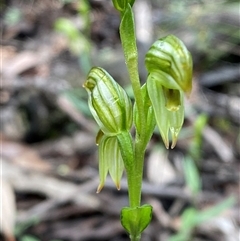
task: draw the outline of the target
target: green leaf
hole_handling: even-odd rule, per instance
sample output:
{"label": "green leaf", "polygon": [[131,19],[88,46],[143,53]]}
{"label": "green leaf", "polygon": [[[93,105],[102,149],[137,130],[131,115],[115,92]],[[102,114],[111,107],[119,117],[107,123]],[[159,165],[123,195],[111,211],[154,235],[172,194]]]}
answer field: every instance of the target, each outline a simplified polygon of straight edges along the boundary
{"label": "green leaf", "polygon": [[127,66],[130,72],[130,77],[133,75],[138,75],[138,54],[136,42],[135,31],[135,26],[133,14],[130,4],[129,6],[129,3],[124,13],[120,26],[120,35],[124,53],[125,58]]}
{"label": "green leaf", "polygon": [[196,225],[197,215],[199,214],[198,210],[194,209],[196,208],[191,207],[189,208],[187,208],[183,213],[181,217],[182,220],[181,231],[183,231],[187,233],[189,233]]}
{"label": "green leaf", "polygon": [[21,223],[18,223],[15,228],[15,234],[17,237],[22,235],[28,228],[37,224],[41,221],[40,220],[37,216],[34,216],[30,218],[26,221]]}
{"label": "green leaf", "polygon": [[182,222],[181,225],[179,232],[175,235],[172,236],[169,241],[183,241],[190,240],[192,233],[193,229],[195,228],[202,223],[209,221],[212,218],[217,216],[235,204],[235,197],[229,197],[229,198],[225,200],[217,205],[213,206],[213,207],[206,210],[200,211],[192,207],[186,209],[183,213],[181,217]]}
{"label": "green leaf", "polygon": [[184,161],[184,171],[185,175],[186,183],[192,194],[194,195],[198,194],[201,189],[201,183],[200,178],[197,167],[196,166],[193,160],[188,157]]}
{"label": "green leaf", "polygon": [[71,50],[73,54],[77,54],[89,53],[90,47],[90,43],[88,40],[79,30],[69,19],[65,18],[60,18],[55,22],[55,26],[54,26],[56,30],[57,31],[65,35],[68,39],[70,47],[70,51]]}
{"label": "green leaf", "polygon": [[191,143],[189,152],[194,159],[196,160],[200,160],[201,158],[201,154],[202,150],[201,145],[202,147],[202,132],[207,123],[208,119],[207,115],[203,114],[202,114],[198,116],[194,123],[194,137]]}
{"label": "green leaf", "polygon": [[140,240],[141,233],[142,233],[144,229],[148,226],[152,218],[152,206],[147,204],[144,205],[139,207],[130,208],[132,207],[124,207],[121,211],[121,224],[130,235],[131,240]]}
{"label": "green leaf", "polygon": [[203,211],[198,214],[200,215],[197,215],[197,224],[200,224],[207,221],[212,218],[217,216],[221,214],[221,213],[234,205],[236,201],[234,197],[232,196],[222,202],[214,206],[213,207]]}
{"label": "green leaf", "polygon": [[[21,21],[23,16],[23,12],[18,9],[18,8],[8,6],[10,7],[6,8],[4,19],[3,19],[6,24],[6,25],[11,26],[13,26]],[[1,4],[0,6],[2,7],[3,5]]]}
{"label": "green leaf", "polygon": [[125,60],[129,75],[133,90],[136,104],[136,107],[138,110],[140,118],[139,119],[141,123],[140,124],[143,131],[144,129],[144,119],[143,100],[141,92],[141,87],[138,69],[138,54],[136,42],[135,27],[134,18],[131,6],[132,5],[128,4],[125,11],[124,11],[120,26],[120,36],[122,44]]}
{"label": "green leaf", "polygon": [[62,95],[68,99],[77,111],[84,114],[84,116],[91,116],[87,102],[85,101],[87,96],[87,95],[86,91],[82,88],[73,88],[75,89],[70,89],[63,92],[62,92],[61,96]]}
{"label": "green leaf", "polygon": [[60,32],[64,34],[71,40],[75,40],[79,38],[79,31],[74,25],[71,21],[65,18],[59,18],[55,23],[55,29]]}
{"label": "green leaf", "polygon": [[171,237],[169,241],[183,241],[190,240],[191,235],[193,230],[196,225],[196,218],[198,214],[198,212],[195,208],[191,207],[189,208],[187,208],[183,213],[181,217],[181,226],[179,232]]}
{"label": "green leaf", "polygon": [[33,236],[29,235],[24,235],[21,239],[21,241],[40,241],[40,240]]}
{"label": "green leaf", "polygon": [[184,241],[189,240],[189,235],[185,233],[178,233],[175,235],[171,236],[169,240],[167,241]]}

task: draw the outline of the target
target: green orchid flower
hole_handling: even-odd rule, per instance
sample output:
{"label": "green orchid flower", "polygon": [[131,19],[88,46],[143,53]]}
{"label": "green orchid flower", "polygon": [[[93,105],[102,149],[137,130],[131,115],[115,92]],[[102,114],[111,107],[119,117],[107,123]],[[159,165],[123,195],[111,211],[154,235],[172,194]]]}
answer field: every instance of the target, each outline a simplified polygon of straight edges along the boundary
{"label": "green orchid flower", "polygon": [[107,71],[99,67],[95,67],[90,70],[86,81],[83,86],[86,88],[89,97],[88,102],[91,113],[98,124],[100,128],[96,138],[96,142],[99,146],[99,169],[100,183],[96,192],[100,192],[104,185],[108,171],[109,172],[117,188],[120,189],[120,182],[124,167],[123,156],[125,161],[125,166],[128,167],[132,162],[132,151],[131,136],[129,132],[132,126],[133,118],[132,109],[133,109],[131,101],[125,91],[110,75]]}
{"label": "green orchid flower", "polygon": [[[162,85],[168,89],[176,89],[182,91],[188,95],[191,91],[192,87],[192,58],[190,53],[187,49],[183,42],[174,35],[169,35],[156,41],[150,48],[146,55],[145,60],[145,64],[147,69],[149,73],[153,74],[162,84]],[[161,76],[165,76],[164,80]]]}
{"label": "green orchid flower", "polygon": [[117,135],[123,131],[130,130],[132,125],[132,104],[130,99],[123,88],[115,81],[107,71],[99,67],[95,67],[90,70],[87,79],[83,86],[87,91],[89,96],[88,101],[89,107],[92,114],[99,126],[103,133],[109,136]]}
{"label": "green orchid flower", "polygon": [[169,131],[171,132],[172,138],[172,143],[171,148],[175,147],[179,133],[181,129],[184,119],[184,109],[183,96],[184,94],[189,95],[192,88],[192,60],[191,55],[188,51],[183,42],[173,35],[169,35],[156,41],[150,48],[146,55],[145,64],[149,74],[147,81],[147,85],[148,93],[152,103],[157,124],[166,148],[169,148]]}

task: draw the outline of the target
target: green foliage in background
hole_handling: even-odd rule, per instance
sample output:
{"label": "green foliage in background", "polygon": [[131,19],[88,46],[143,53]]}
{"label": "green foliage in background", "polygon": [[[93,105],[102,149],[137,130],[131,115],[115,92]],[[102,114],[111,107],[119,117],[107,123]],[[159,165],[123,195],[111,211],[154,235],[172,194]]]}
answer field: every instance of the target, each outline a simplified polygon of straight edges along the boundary
{"label": "green foliage in background", "polygon": [[204,114],[200,115],[199,115],[194,122],[193,129],[193,134],[194,132],[193,138],[190,144],[190,148],[189,152],[193,159],[197,161],[198,163],[201,158],[202,152],[201,154],[202,146],[202,134],[203,130],[207,123],[208,119],[208,117]]}
{"label": "green foliage in background", "polygon": [[[30,235],[29,235],[25,235],[21,237],[20,240],[21,241],[42,241],[34,236]],[[62,240],[58,240],[54,239],[56,240],[49,240],[52,241],[60,241]]]}
{"label": "green foliage in background", "polygon": [[86,74],[87,74],[91,67],[90,54],[91,47],[91,43],[89,37],[89,25],[90,27],[89,20],[89,4],[87,0],[85,0],[79,1],[81,0],[77,1],[78,5],[78,11],[79,17],[82,21],[82,28],[80,31],[79,27],[74,24],[74,22],[66,18],[59,18],[55,23],[55,30],[66,36],[67,39],[69,44],[69,48],[73,55],[77,56],[78,57],[80,66],[85,75]]}
{"label": "green foliage in background", "polygon": [[4,20],[3,20],[5,24],[9,26],[13,26],[17,24],[17,23],[21,21],[22,15],[21,11],[19,9],[12,7],[13,8],[8,8],[5,13],[4,18]]}
{"label": "green foliage in background", "polygon": [[235,201],[235,197],[230,197],[221,202],[214,206],[203,210],[199,210],[196,205],[197,198],[201,191],[201,182],[199,174],[196,166],[193,159],[187,157],[184,162],[184,169],[186,185],[191,194],[193,198],[193,205],[185,209],[182,214],[180,220],[181,220],[181,224],[180,228],[176,234],[171,236],[170,241],[190,241],[192,240],[195,229],[200,225],[211,220],[213,218],[219,215],[226,210],[230,208],[234,205]]}
{"label": "green foliage in background", "polygon": [[[33,226],[38,224],[40,221],[41,220],[37,217],[34,218],[34,217],[23,223],[19,223],[16,225],[15,232],[16,237],[20,238],[19,239],[19,241],[41,241],[41,240],[34,236],[26,233],[27,229]],[[49,241],[60,241],[62,240],[58,240],[54,239]]]}
{"label": "green foliage in background", "polygon": [[210,66],[217,62],[221,58],[225,55],[234,53],[234,49],[236,49],[239,42],[240,31],[239,26],[239,21],[233,21],[232,15],[235,16],[235,19],[239,19],[239,1],[219,1],[197,0],[194,1],[190,0],[185,0],[181,1],[175,0],[167,1],[169,0],[157,0],[151,2],[163,11],[161,13],[162,18],[157,22],[155,31],[157,35],[161,34],[165,35],[170,33],[174,33],[176,34],[180,32],[183,36],[187,36],[189,46],[191,47],[192,51],[196,52],[196,56],[205,57],[201,59],[203,65]]}
{"label": "green foliage in background", "polygon": [[175,234],[170,237],[169,241],[189,241],[193,240],[194,232],[198,226],[206,222],[212,221],[210,220],[216,217],[234,205],[235,201],[235,197],[230,197],[219,203],[209,208],[202,210],[198,209],[198,198],[202,190],[202,184],[201,179],[198,168],[202,157],[201,153],[202,141],[202,134],[203,130],[206,125],[208,120],[207,116],[202,114],[197,117],[194,123],[193,128],[193,138],[191,142],[188,155],[185,158],[183,164],[184,174],[185,180],[185,184],[190,195],[192,203],[189,207],[185,208],[180,218],[181,225],[179,230]]}
{"label": "green foliage in background", "polygon": [[65,91],[61,94],[64,96],[71,102],[78,112],[83,113],[84,116],[89,117],[91,116],[87,102],[87,96],[85,90],[84,92],[82,88],[74,88],[76,89],[72,89]]}

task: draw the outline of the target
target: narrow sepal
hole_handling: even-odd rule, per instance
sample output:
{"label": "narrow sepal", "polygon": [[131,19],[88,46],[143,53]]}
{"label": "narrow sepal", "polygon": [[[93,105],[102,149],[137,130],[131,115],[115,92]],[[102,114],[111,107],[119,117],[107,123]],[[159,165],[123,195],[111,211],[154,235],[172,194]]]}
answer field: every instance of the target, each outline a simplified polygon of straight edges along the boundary
{"label": "narrow sepal", "polygon": [[169,140],[168,136],[169,130],[169,120],[168,111],[165,106],[165,102],[164,95],[161,83],[160,81],[153,79],[152,75],[150,74],[147,80],[147,88],[149,96],[151,100],[154,111],[156,121],[162,138],[166,148],[168,149],[169,147]]}
{"label": "narrow sepal", "polygon": [[116,137],[113,137],[109,138],[109,147],[107,148],[112,148],[108,150],[109,160],[109,172],[112,179],[115,184],[117,189],[120,190],[120,183],[124,168],[124,165],[120,150],[118,141]]}
{"label": "narrow sepal", "polygon": [[103,187],[105,183],[106,178],[109,170],[110,175],[118,190],[120,189],[120,183],[124,168],[124,165],[120,150],[119,144],[116,136],[108,136],[104,135],[101,139],[99,146],[99,171],[100,183],[97,190],[97,193],[99,193]]}
{"label": "narrow sepal", "polygon": [[97,193],[99,193],[102,189],[105,183],[106,178],[108,173],[109,167],[109,161],[108,159],[106,146],[107,140],[110,137],[104,136],[101,138],[101,142],[99,144],[99,177],[100,181],[99,185],[97,189]]}
{"label": "narrow sepal", "polygon": [[179,92],[179,99],[180,105],[177,110],[171,111],[166,108],[166,102],[164,93],[163,88],[160,81],[152,79],[151,75],[149,75],[147,82],[147,87],[149,95],[150,98],[153,106],[155,117],[161,136],[165,145],[168,150],[169,146],[169,131],[170,131],[172,138],[171,150],[172,149],[176,146],[178,136],[183,124],[184,118],[184,113],[183,96],[182,92]]}

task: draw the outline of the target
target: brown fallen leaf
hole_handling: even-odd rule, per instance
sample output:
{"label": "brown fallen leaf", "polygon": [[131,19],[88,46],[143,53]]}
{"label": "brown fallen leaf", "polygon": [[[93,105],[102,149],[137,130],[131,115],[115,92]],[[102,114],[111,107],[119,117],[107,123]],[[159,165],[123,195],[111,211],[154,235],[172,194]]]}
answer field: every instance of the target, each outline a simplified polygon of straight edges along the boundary
{"label": "brown fallen leaf", "polygon": [[1,213],[0,231],[4,236],[6,240],[7,241],[14,241],[16,240],[14,236],[15,221],[16,215],[16,206],[14,193],[12,188],[10,184],[2,177],[1,178],[1,188],[0,197]]}
{"label": "brown fallen leaf", "polygon": [[163,149],[160,146],[158,149],[154,149],[150,154],[147,163],[147,177],[150,182],[156,184],[160,185],[164,185],[172,181],[176,178],[176,172],[175,172],[173,167],[169,161],[167,156],[167,152]]}
{"label": "brown fallen leaf", "polygon": [[29,52],[25,51],[26,52],[19,53],[13,58],[8,60],[3,63],[2,70],[2,74],[7,78],[12,77],[12,78],[25,71],[29,69],[34,67],[42,62],[38,55],[37,54],[33,52]]}
{"label": "brown fallen leaf", "polygon": [[56,56],[66,48],[67,46],[66,42],[61,40],[63,39],[59,36],[55,37],[54,36],[49,44],[43,44],[38,47],[35,51],[24,51],[12,54],[5,57],[5,55],[4,54],[4,59],[2,62],[2,67],[0,71],[3,77],[3,84],[5,84],[5,82],[13,81],[17,76],[26,71],[36,67],[43,66],[39,69],[41,73],[43,67],[44,69],[45,67],[44,71],[48,73],[49,69],[48,68],[49,64],[48,66],[49,61]]}
{"label": "brown fallen leaf", "polygon": [[51,166],[41,158],[35,150],[30,147],[26,145],[21,144],[17,142],[11,141],[4,139],[4,137],[0,136],[0,143],[1,147],[0,152],[0,156],[16,164],[17,165],[27,169],[39,171],[44,172],[51,170]]}

